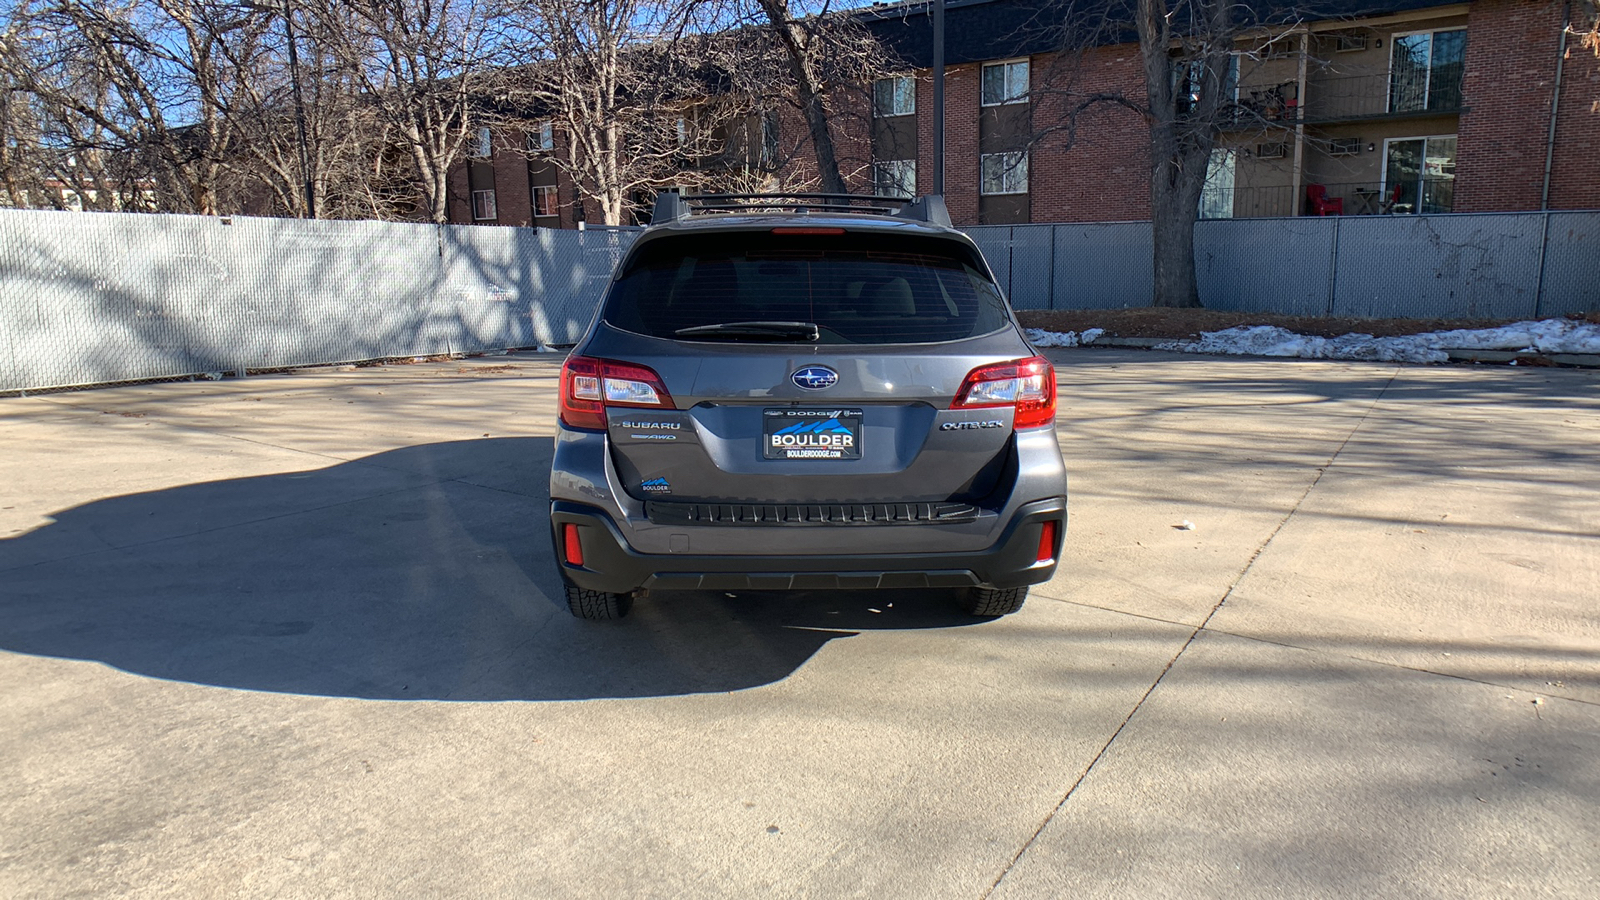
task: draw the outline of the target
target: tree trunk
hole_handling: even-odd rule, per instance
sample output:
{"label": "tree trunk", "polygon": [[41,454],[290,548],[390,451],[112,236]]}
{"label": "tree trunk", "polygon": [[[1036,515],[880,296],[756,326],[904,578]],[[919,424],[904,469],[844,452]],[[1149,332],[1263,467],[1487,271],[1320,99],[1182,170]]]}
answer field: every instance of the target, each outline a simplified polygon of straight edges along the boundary
{"label": "tree trunk", "polygon": [[601,169],[606,179],[602,189],[603,196],[601,210],[603,224],[610,226],[621,226],[624,202],[619,170],[620,136],[615,122],[610,122],[603,131],[605,156]]}
{"label": "tree trunk", "polygon": [[[1153,307],[1200,308],[1195,266],[1194,233],[1200,199],[1218,126],[1218,114],[1234,31],[1229,18],[1230,5],[1220,0],[1195,0],[1194,19],[1179,19],[1180,30],[1174,31],[1174,14],[1166,0],[1138,0],[1137,21],[1146,86],[1150,140],[1150,185],[1153,257]],[[1202,69],[1198,97],[1185,97],[1181,110],[1176,90],[1175,64],[1188,68],[1197,61]],[[1186,52],[1174,56],[1173,49],[1179,37],[1186,41]],[[1196,26],[1204,30],[1200,35],[1192,31]],[[1191,48],[1198,39],[1198,52]]]}
{"label": "tree trunk", "polygon": [[1150,193],[1152,218],[1153,286],[1152,306],[1179,308],[1201,308],[1195,270],[1194,233],[1209,156],[1209,141],[1198,140],[1185,124],[1175,118],[1165,122],[1157,121],[1151,125],[1151,152]]}
{"label": "tree trunk", "polygon": [[817,158],[818,172],[824,193],[848,194],[848,188],[840,172],[824,106],[819,94],[802,87],[802,106]]}
{"label": "tree trunk", "polygon": [[1153,307],[1197,308],[1202,306],[1199,298],[1195,266],[1194,233],[1198,213],[1199,189],[1187,189],[1183,182],[1190,179],[1181,174],[1177,175],[1178,184],[1172,184],[1170,160],[1162,160],[1152,167],[1151,184],[1153,262]]}

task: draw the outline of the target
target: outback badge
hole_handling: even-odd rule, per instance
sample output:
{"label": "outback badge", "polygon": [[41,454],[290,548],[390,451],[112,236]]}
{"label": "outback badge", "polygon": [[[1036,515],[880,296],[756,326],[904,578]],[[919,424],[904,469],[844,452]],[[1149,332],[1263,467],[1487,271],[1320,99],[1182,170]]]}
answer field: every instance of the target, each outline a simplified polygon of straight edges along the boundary
{"label": "outback badge", "polygon": [[792,381],[801,388],[807,390],[820,390],[833,386],[838,380],[838,374],[833,370],[824,366],[807,366],[799,369],[792,374]]}

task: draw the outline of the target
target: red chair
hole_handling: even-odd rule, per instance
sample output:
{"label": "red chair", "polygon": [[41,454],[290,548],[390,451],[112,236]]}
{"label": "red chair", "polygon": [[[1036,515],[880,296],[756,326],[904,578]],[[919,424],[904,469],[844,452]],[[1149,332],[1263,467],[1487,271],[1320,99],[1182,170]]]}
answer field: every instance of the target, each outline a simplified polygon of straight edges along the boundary
{"label": "red chair", "polygon": [[[1384,214],[1392,214],[1400,203],[1403,189],[1403,183],[1396,183],[1383,201],[1380,208],[1380,212]],[[1405,211],[1410,212],[1410,204],[1406,204]]]}
{"label": "red chair", "polygon": [[1307,194],[1311,215],[1319,216],[1336,215],[1343,215],[1343,198],[1328,198],[1326,187],[1321,184],[1307,184]]}

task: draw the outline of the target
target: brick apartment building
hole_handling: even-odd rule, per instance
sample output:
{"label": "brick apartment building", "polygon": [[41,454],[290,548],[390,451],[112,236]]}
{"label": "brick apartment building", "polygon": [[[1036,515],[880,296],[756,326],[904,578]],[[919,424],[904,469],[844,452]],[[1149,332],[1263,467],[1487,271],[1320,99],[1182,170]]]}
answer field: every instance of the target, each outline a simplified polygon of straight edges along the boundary
{"label": "brick apartment building", "polygon": [[[1565,5],[1557,0],[1474,0],[1463,4],[1418,0],[1322,0],[1317,21],[1242,39],[1230,69],[1228,114],[1201,204],[1203,217],[1444,213],[1600,208],[1600,180],[1595,173],[1596,148],[1600,148],[1600,59],[1571,42],[1562,54]],[[1120,93],[1143,102],[1143,71],[1133,33],[1115,34],[1091,47],[1063,51],[1057,0],[948,0],[946,21],[945,198],[957,225],[1136,220],[1149,219],[1147,130],[1138,113],[1106,102],[1069,118],[1067,96]],[[855,189],[915,193],[932,163],[931,19],[927,2],[878,5],[857,14],[911,72],[874,84],[863,127],[840,129],[840,163]],[[533,135],[484,135],[477,156],[455,174],[452,222],[572,228],[584,215],[573,184],[547,155],[562,152],[561,134],[536,126]],[[776,114],[763,122],[763,142],[804,149],[800,120]],[[803,153],[785,172],[804,176]]]}

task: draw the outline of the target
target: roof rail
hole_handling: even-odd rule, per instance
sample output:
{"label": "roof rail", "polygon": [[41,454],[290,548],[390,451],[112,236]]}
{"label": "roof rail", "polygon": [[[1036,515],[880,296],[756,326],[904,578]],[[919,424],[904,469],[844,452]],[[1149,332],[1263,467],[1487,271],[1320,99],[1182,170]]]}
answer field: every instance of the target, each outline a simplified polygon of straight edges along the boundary
{"label": "roof rail", "polygon": [[694,214],[781,211],[800,213],[817,212],[849,212],[893,215],[948,225],[949,220],[941,198],[936,198],[938,211],[943,214],[943,220],[926,219],[921,210],[928,208],[929,197],[916,201],[904,196],[825,193],[772,193],[683,195],[672,191],[658,195],[651,221],[653,225],[682,221]]}

